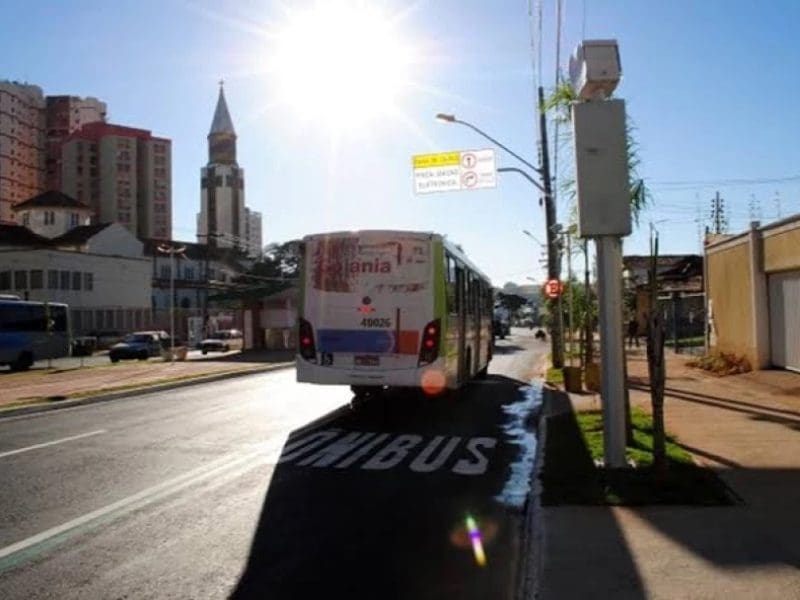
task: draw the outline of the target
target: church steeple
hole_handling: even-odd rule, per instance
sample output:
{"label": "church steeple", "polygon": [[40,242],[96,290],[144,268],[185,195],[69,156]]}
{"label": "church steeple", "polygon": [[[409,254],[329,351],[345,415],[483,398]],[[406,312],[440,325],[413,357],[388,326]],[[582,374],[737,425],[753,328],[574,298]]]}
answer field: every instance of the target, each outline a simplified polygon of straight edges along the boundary
{"label": "church steeple", "polygon": [[209,164],[236,164],[236,135],[225,98],[223,86],[224,82],[220,81],[220,87],[218,100],[208,137],[209,149]]}

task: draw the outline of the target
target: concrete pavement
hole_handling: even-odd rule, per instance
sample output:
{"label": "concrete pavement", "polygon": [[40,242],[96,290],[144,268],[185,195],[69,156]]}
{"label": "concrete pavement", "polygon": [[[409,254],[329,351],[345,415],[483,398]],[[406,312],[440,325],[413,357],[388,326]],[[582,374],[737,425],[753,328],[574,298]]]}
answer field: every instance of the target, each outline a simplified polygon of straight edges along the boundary
{"label": "concrete pavement", "polygon": [[[665,410],[667,427],[700,463],[713,467],[742,500],[740,505],[720,507],[545,507],[545,560],[541,598],[800,598],[800,375],[783,371],[759,372],[721,378],[684,366],[684,358],[673,354],[668,356]],[[628,370],[632,385],[639,387],[630,393],[632,403],[649,409],[645,358],[640,351],[630,358]],[[572,395],[572,403],[578,410],[599,405],[595,397]]]}

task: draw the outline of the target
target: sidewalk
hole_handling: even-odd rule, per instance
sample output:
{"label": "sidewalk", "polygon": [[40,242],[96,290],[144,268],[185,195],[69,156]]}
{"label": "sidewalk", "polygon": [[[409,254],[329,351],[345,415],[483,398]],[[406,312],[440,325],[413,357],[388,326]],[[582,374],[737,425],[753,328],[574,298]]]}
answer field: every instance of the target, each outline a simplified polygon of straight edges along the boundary
{"label": "sidewalk", "polygon": [[[766,371],[721,378],[685,366],[685,357],[668,353],[665,410],[667,428],[699,462],[715,469],[742,501],[741,505],[722,507],[544,507],[544,559],[540,598],[767,598],[800,599],[800,375],[781,371]],[[631,355],[628,366],[632,404],[649,409],[646,358],[641,350]],[[570,396],[574,410],[597,408],[600,401],[591,395]]]}
{"label": "sidewalk", "polygon": [[157,358],[147,361],[128,360],[113,364],[56,370],[35,370],[18,373],[0,372],[0,410],[6,407],[29,403],[84,397],[116,391],[228,373],[243,373],[263,371],[267,366],[294,361],[294,352],[247,351],[241,353],[190,361],[164,362]]}

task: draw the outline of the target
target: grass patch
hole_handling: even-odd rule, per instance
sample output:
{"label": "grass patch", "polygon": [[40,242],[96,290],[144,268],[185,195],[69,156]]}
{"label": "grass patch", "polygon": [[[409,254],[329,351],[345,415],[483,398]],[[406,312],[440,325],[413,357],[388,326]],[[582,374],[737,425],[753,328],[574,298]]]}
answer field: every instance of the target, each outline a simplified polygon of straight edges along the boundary
{"label": "grass patch", "polygon": [[554,368],[550,367],[547,371],[545,379],[546,383],[553,385],[563,384],[564,381],[563,370],[558,368]]}
{"label": "grass patch", "polygon": [[688,452],[678,445],[674,437],[668,436],[667,449],[668,469],[662,476],[652,469],[652,423],[649,415],[640,410],[634,410],[632,416],[634,442],[626,448],[626,458],[637,466],[626,469],[608,469],[596,466],[603,459],[602,415],[598,412],[565,413],[548,418],[544,469],[540,476],[543,482],[542,503],[546,505],[579,504],[606,505],[638,505],[661,504],[700,505],[725,505],[733,503],[733,495],[713,471],[696,465]]}

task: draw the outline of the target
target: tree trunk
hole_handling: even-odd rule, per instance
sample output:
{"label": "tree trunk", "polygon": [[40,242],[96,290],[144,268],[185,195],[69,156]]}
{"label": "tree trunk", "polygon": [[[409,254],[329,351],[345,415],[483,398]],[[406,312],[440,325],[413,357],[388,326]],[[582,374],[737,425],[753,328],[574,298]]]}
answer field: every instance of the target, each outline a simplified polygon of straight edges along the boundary
{"label": "tree trunk", "polygon": [[651,395],[653,431],[653,467],[657,473],[663,474],[667,467],[665,441],[664,416],[664,398],[665,376],[664,353],[664,325],[662,316],[658,306],[657,262],[658,252],[658,240],[657,235],[654,241],[649,274],[649,287],[650,303],[648,319],[647,353]]}

